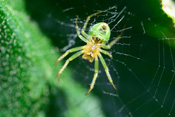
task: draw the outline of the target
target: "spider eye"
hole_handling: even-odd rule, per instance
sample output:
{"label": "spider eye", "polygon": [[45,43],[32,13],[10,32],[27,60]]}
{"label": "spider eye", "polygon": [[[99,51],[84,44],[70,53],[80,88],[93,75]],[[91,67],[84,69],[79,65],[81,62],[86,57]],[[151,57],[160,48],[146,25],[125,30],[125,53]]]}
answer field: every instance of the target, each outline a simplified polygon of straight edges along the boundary
{"label": "spider eye", "polygon": [[102,27],[102,30],[106,31],[107,28],[104,24]]}
{"label": "spider eye", "polygon": [[104,23],[103,26],[102,24],[100,29],[101,33],[106,33],[107,31],[107,27]]}
{"label": "spider eye", "polygon": [[99,41],[101,39],[98,37],[96,37],[96,40]]}

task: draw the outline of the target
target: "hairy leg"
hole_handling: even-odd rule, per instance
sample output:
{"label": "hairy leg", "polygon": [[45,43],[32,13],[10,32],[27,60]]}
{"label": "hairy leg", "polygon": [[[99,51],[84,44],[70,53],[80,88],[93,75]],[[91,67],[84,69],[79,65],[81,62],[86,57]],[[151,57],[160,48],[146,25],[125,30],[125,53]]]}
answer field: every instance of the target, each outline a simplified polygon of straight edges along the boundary
{"label": "hairy leg", "polygon": [[89,41],[81,35],[80,34],[79,28],[77,22],[77,17],[76,19],[76,29],[78,37],[83,41],[87,43]]}
{"label": "hairy leg", "polygon": [[67,59],[65,63],[61,69],[58,73],[58,81],[59,79],[59,78],[64,69],[66,68],[69,62],[73,60],[79,56],[84,52],[80,51],[78,52],[73,55],[68,59]]}
{"label": "hairy leg", "polygon": [[81,31],[82,35],[86,38],[88,39],[88,34],[85,33],[86,27],[91,17],[92,17],[100,13],[102,13],[102,11],[92,14],[89,16],[87,18]]}
{"label": "hairy leg", "polygon": [[84,47],[82,46],[80,47],[76,47],[68,50],[60,57],[59,57],[55,63],[55,65],[61,60],[69,54],[69,53],[77,51],[82,49]]}
{"label": "hairy leg", "polygon": [[123,35],[124,31],[122,31],[118,37],[115,38],[117,39],[115,39],[107,45],[102,45],[101,47],[105,49],[109,49],[116,43],[120,40],[122,35]]}
{"label": "hairy leg", "polygon": [[104,68],[108,78],[114,89],[117,90],[117,89],[114,84],[109,72],[109,70],[106,64],[106,63],[103,58],[101,54],[100,53],[99,57],[102,64]]}
{"label": "hairy leg", "polygon": [[112,55],[108,52],[104,50],[100,49],[100,53],[101,52],[106,55],[108,55],[112,60]]}
{"label": "hairy leg", "polygon": [[98,75],[99,65],[98,58],[95,58],[95,71],[93,79],[91,84],[90,87],[89,91],[86,93],[86,95],[90,93],[90,92],[94,87],[94,85]]}

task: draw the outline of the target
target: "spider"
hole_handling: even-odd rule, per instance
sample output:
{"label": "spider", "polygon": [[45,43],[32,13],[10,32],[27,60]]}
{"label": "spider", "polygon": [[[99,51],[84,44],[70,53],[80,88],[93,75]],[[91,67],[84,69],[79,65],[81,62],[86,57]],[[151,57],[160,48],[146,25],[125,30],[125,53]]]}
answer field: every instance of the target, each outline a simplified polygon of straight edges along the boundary
{"label": "spider", "polygon": [[[117,90],[117,89],[114,84],[105,61],[101,54],[102,53],[109,56],[112,60],[112,56],[110,53],[103,49],[110,49],[116,42],[118,42],[121,37],[123,32],[115,39],[113,41],[106,45],[110,37],[110,33],[111,33],[109,25],[107,23],[103,22],[98,23],[92,26],[89,31],[87,35],[86,31],[85,33],[86,27],[91,17],[103,12],[104,11],[100,11],[100,12],[95,13],[88,16],[81,31],[81,35],[79,29],[77,22],[78,16],[75,20],[77,34],[80,39],[86,43],[86,45],[78,47],[73,48],[66,51],[62,56],[58,58],[55,64],[56,64],[70,53],[78,51],[78,52],[74,54],[69,58],[68,58],[63,66],[58,73],[58,79],[65,68],[67,67],[68,63],[76,58],[81,55],[83,59],[87,60],[92,63],[95,58],[95,67],[94,74],[92,82],[90,86],[90,88],[86,94],[89,94],[94,87],[94,85],[98,75],[99,66],[99,62],[98,58],[99,58],[103,66],[107,76],[114,89]],[[104,48],[102,49],[100,48]]]}

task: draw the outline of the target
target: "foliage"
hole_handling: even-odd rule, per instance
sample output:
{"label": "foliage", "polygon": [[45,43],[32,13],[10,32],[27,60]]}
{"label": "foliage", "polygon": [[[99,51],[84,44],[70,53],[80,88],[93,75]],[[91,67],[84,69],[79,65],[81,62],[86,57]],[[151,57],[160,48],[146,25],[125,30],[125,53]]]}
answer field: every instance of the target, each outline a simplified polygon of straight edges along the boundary
{"label": "foliage", "polygon": [[[70,70],[66,70],[63,75],[64,79],[60,82],[57,81],[57,70],[61,67],[60,64],[56,67],[54,67],[54,63],[58,56],[48,39],[45,35],[41,33],[36,23],[31,21],[25,10],[24,1],[22,0],[12,0],[3,1],[1,0],[0,3],[0,95],[0,117],[21,116],[38,116],[40,117],[50,115],[55,110],[54,116],[62,112],[62,116],[91,116],[93,113],[85,113],[88,105],[92,108],[95,106],[97,106],[94,110],[100,112],[96,114],[103,115],[98,106],[99,104],[96,98],[89,96],[88,98],[83,95],[86,91],[79,85],[71,79],[71,74]],[[73,108],[69,108],[76,104],[78,100],[88,100],[84,103],[81,103],[80,106]],[[58,99],[62,99],[62,104],[54,105]],[[64,110],[60,110],[64,107],[62,106],[66,106]],[[90,106],[95,101],[97,103]],[[79,98],[76,97],[79,96]]]}

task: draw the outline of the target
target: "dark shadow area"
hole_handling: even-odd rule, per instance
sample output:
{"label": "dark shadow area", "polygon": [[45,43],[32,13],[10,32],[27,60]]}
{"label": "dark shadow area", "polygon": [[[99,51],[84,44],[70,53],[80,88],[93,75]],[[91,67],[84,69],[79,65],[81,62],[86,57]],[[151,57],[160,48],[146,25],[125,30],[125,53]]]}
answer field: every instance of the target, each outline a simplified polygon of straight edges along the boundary
{"label": "dark shadow area", "polygon": [[[69,43],[66,34],[76,34],[76,30],[67,26],[68,25],[75,25],[73,19],[78,15],[83,22],[87,16],[99,10],[105,10],[115,5],[119,11],[126,6],[127,10],[123,14],[125,17],[118,27],[132,26],[132,30],[125,31],[123,36],[130,36],[129,38],[120,40],[120,44],[114,46],[110,51],[113,55],[113,60],[111,61],[108,57],[104,56],[105,59],[110,70],[110,73],[118,89],[116,92],[109,83],[109,85],[105,85],[109,82],[100,63],[100,73],[96,83],[95,87],[91,93],[95,94],[100,99],[104,113],[109,117],[115,117],[132,116],[128,114],[132,112],[133,117],[148,116],[153,112],[155,116],[167,116],[171,108],[170,103],[166,101],[163,109],[161,106],[168,87],[170,86],[169,83],[175,83],[175,81],[171,81],[173,73],[171,71],[175,67],[171,65],[175,57],[173,48],[170,52],[170,47],[161,40],[163,39],[158,39],[152,35],[148,34],[147,32],[161,33],[159,25],[168,29],[172,29],[172,25],[168,18],[164,15],[160,8],[160,4],[158,0],[156,1],[149,0],[141,1],[134,0],[130,1],[125,0],[121,1],[112,0],[108,1],[100,0],[76,0],[76,2],[72,0],[50,0],[26,0],[26,10],[30,15],[32,20],[37,22],[42,32],[51,39],[52,44],[56,47],[62,49]],[[89,88],[94,72],[92,68],[94,67],[94,63],[89,64],[89,62],[82,60],[80,56],[69,65],[74,71],[74,78],[76,81]],[[65,111],[66,109],[64,93],[55,91],[57,89],[54,89],[55,94],[50,96],[50,107],[47,115],[57,116]],[[84,43],[77,39],[72,47],[80,46]],[[172,95],[168,95],[167,98],[172,103],[175,95],[172,93]],[[111,38],[120,33],[112,32]],[[153,29],[146,26],[154,23]],[[111,96],[107,93],[110,92],[116,94],[116,96]],[[175,87],[174,86],[169,89],[170,92],[174,91]],[[155,91],[158,86],[158,90],[156,94],[156,99],[154,97]],[[160,80],[161,77],[161,87],[157,84]],[[112,28],[116,22],[110,25]],[[141,26],[143,22],[146,27]],[[125,46],[124,44],[128,44],[130,46]],[[147,33],[143,33],[145,29]]]}
{"label": "dark shadow area", "polygon": [[49,117],[63,117],[64,113],[65,112],[66,112],[68,108],[67,109],[66,101],[67,99],[63,91],[60,90],[56,88],[54,88],[51,86],[49,86],[49,93],[50,91],[49,100],[49,104],[50,104],[48,108],[47,106],[47,110],[46,115]]}

